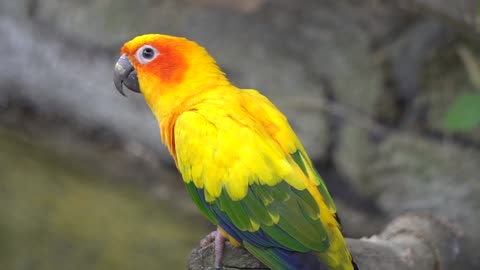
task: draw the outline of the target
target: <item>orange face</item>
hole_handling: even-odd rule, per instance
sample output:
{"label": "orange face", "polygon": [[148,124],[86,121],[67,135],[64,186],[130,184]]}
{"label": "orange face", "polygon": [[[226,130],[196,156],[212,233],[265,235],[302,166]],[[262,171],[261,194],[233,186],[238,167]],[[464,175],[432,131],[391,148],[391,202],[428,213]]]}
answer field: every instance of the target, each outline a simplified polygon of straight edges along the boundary
{"label": "orange face", "polygon": [[229,83],[212,58],[203,47],[194,42],[184,38],[157,34],[149,34],[147,35],[139,36],[125,43],[121,50],[121,56],[115,65],[114,74],[114,82],[118,91],[123,94],[123,85],[133,91],[142,93],[147,103],[157,115],[166,115],[172,113],[182,102],[200,91],[204,91],[213,85]]}
{"label": "orange face", "polygon": [[146,75],[153,75],[158,76],[163,83],[170,84],[177,84],[182,81],[189,66],[185,54],[190,44],[188,40],[181,38],[175,38],[159,35],[143,35],[145,36],[140,36],[126,43],[121,50],[121,54],[127,54],[139,76]]}

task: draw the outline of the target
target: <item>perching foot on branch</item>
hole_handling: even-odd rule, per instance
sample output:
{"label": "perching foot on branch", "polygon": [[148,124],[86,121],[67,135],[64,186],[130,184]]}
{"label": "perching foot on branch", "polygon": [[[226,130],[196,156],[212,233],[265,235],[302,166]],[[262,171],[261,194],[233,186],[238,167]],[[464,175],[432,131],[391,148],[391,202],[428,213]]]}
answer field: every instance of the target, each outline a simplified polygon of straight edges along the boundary
{"label": "perching foot on branch", "polygon": [[[361,239],[347,239],[350,250],[360,270],[448,270],[455,269],[455,260],[460,255],[459,244],[459,235],[451,225],[438,219],[432,217],[409,214],[399,217],[389,224],[383,232],[378,235]],[[268,269],[243,248],[236,248],[226,242],[223,259],[223,269],[228,270],[240,269],[261,270]],[[211,243],[204,247],[198,247],[192,252],[188,261],[188,270],[213,270],[215,261],[215,245]]]}
{"label": "perching foot on branch", "polygon": [[215,248],[214,256],[215,254],[214,261],[214,269],[219,270],[217,269],[222,269],[222,262],[225,245],[226,239],[221,232],[217,229],[217,230],[210,233],[203,239],[200,242],[200,248],[204,248],[211,244],[212,243],[214,243],[214,250]]}

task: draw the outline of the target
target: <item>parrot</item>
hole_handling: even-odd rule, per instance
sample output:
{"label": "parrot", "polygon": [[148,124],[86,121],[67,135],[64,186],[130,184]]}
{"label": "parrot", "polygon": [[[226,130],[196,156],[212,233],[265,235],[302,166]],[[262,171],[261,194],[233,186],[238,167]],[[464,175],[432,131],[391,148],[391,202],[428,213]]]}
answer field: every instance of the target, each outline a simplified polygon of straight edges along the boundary
{"label": "parrot", "polygon": [[272,270],[358,270],[344,239],[335,204],[325,184],[284,114],[265,96],[256,90],[238,88],[232,84],[206,49],[197,43],[186,38],[161,34],[146,34],[135,37],[124,44],[120,51],[120,56],[114,67],[113,81],[117,90],[125,96],[123,86],[134,92],[141,93],[158,122],[161,140],[173,158],[177,169],[180,173],[187,191],[194,203],[207,219],[218,228],[201,243],[215,242],[215,268],[220,270],[225,240],[237,247],[241,246]]}

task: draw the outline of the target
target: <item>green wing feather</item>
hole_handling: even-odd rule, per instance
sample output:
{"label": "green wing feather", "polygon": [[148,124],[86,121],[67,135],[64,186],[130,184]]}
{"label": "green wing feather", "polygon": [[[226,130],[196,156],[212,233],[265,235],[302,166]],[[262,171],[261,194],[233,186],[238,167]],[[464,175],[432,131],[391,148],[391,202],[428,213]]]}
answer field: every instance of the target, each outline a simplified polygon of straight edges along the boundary
{"label": "green wing feather", "polygon": [[[274,269],[285,269],[271,265],[283,264],[279,258],[270,254],[273,247],[303,253],[312,251],[319,254],[325,254],[324,260],[333,265],[350,257],[338,228],[335,218],[336,208],[330,195],[303,148],[282,114],[277,111],[273,105],[266,104],[250,108],[247,103],[236,109],[235,105],[220,107],[216,104],[203,104],[200,109],[183,113],[176,121],[175,134],[177,165],[184,179],[188,191],[196,204],[212,223],[221,227],[257,257]],[[250,95],[258,95],[251,91]],[[274,119],[267,123],[267,119]]]}

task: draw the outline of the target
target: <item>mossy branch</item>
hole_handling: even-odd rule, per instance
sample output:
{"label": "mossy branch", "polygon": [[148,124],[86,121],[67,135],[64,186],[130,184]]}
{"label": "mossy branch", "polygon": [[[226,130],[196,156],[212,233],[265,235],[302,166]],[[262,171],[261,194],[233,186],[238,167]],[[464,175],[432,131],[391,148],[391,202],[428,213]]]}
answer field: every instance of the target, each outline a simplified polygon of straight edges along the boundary
{"label": "mossy branch", "polygon": [[[444,221],[432,217],[409,214],[397,218],[387,226],[383,232],[378,235],[369,238],[355,239],[347,239],[351,252],[360,270],[440,270],[455,269],[455,262],[460,253],[459,246],[459,234],[454,227]],[[223,260],[224,270],[245,269],[253,270],[268,269],[243,248],[236,248],[227,243]],[[213,270],[214,248],[213,243],[203,248],[198,247],[191,253],[188,263],[188,270]]]}

